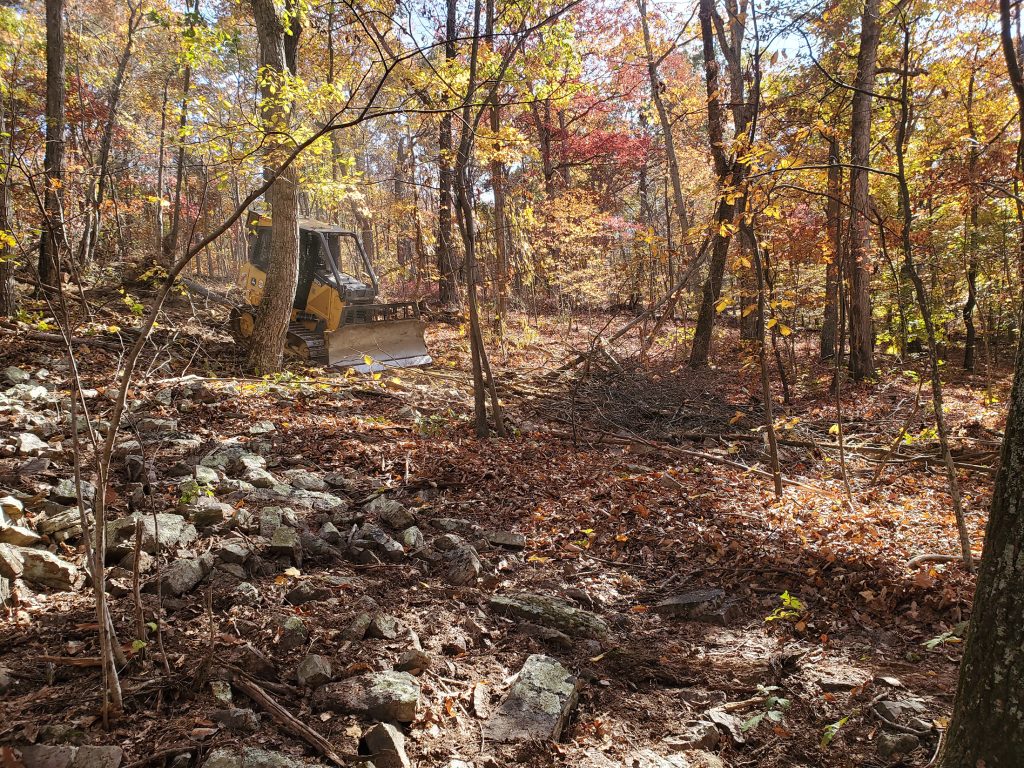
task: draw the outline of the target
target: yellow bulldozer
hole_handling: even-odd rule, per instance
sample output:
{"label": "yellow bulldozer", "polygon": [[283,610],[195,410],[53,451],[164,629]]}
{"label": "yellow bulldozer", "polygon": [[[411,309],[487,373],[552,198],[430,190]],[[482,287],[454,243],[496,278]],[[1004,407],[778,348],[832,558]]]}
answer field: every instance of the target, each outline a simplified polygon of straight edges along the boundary
{"label": "yellow bulldozer", "polygon": [[[365,372],[427,365],[432,362],[424,340],[425,323],[416,302],[377,303],[379,284],[372,265],[356,233],[312,219],[299,219],[298,282],[288,331],[286,352],[291,356],[321,365]],[[243,342],[251,336],[257,308],[263,296],[270,256],[271,220],[266,216],[251,214],[248,221],[249,241],[247,263],[241,268],[239,282],[247,304],[232,310],[231,323],[234,335]]]}

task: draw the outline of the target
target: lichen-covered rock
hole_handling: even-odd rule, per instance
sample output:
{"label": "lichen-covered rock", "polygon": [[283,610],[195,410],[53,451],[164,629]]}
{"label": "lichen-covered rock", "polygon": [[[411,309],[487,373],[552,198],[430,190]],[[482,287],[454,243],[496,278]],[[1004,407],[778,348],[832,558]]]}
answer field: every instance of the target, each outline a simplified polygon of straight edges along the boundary
{"label": "lichen-covered rock", "polygon": [[380,560],[392,562],[401,562],[405,557],[405,551],[402,545],[387,534],[377,525],[366,523],[358,530],[353,538],[350,550],[353,557],[359,562],[370,563]]}
{"label": "lichen-covered rock", "polygon": [[578,608],[563,600],[548,596],[529,593],[518,593],[507,595],[496,595],[490,598],[489,603],[490,607],[497,612],[507,616],[555,628],[570,636],[597,639],[605,637],[609,631],[607,624],[596,614]]}
{"label": "lichen-covered rock", "polygon": [[528,657],[505,699],[486,727],[486,733],[489,739],[503,743],[518,741],[557,741],[567,720],[578,700],[578,679],[556,660],[546,656],[536,654]]}
{"label": "lichen-covered rock", "polygon": [[403,733],[395,726],[385,723],[378,723],[364,733],[359,746],[359,752],[368,756],[376,768],[410,768],[411,764],[405,750],[405,738]]}
{"label": "lichen-covered rock", "polygon": [[302,646],[309,640],[309,633],[301,619],[297,616],[290,616],[281,625],[281,630],[278,642],[280,648],[284,651],[289,651]]}
{"label": "lichen-covered rock", "polygon": [[260,718],[252,709],[244,708],[228,708],[211,712],[211,719],[231,731],[238,733],[253,733],[259,729]]}
{"label": "lichen-covered rock", "polygon": [[444,575],[448,583],[457,586],[467,586],[475,584],[481,569],[481,565],[476,549],[469,545],[464,545],[448,551],[445,556],[446,564]]}
{"label": "lichen-covered rock", "polygon": [[398,501],[383,496],[379,496],[366,505],[366,512],[370,515],[375,515],[382,524],[394,530],[401,530],[410,526],[415,522],[415,515]]}
{"label": "lichen-covered rock", "polygon": [[302,549],[298,533],[295,529],[280,526],[273,533],[267,552],[271,557],[286,557],[296,566],[302,566]]}
{"label": "lichen-covered rock", "polygon": [[24,562],[22,577],[26,582],[61,591],[72,591],[78,589],[84,581],[84,576],[76,566],[45,550],[33,549],[20,549],[20,553]]}
{"label": "lichen-covered rock", "polygon": [[[212,555],[205,555],[199,558],[178,559],[168,565],[162,572],[159,579],[160,590],[163,595],[178,596],[185,594],[193,590],[212,570],[213,560]],[[147,584],[147,591],[156,591],[157,579]]]}
{"label": "lichen-covered rock", "polygon": [[412,722],[415,718],[420,696],[420,686],[415,677],[403,672],[386,671],[362,675],[339,682],[324,685],[315,692],[314,705],[318,708],[359,715],[382,721]]}
{"label": "lichen-covered rock", "polygon": [[[71,505],[77,503],[79,496],[78,485],[77,487],[74,478],[66,478],[59,481],[51,490],[49,496],[51,499],[61,504]],[[82,498],[87,504],[91,504],[95,497],[96,489],[93,484],[86,481],[81,481],[80,485]]]}
{"label": "lichen-covered rock", "polygon": [[287,479],[289,484],[295,488],[306,491],[323,491],[327,488],[327,484],[322,477],[306,470],[299,469],[287,470],[284,474]]}
{"label": "lichen-covered rock", "polygon": [[203,768],[307,768],[306,764],[300,759],[279,753],[252,747],[233,748],[229,747],[220,747],[212,751],[203,763]]}
{"label": "lichen-covered rock", "polygon": [[10,544],[0,544],[0,577],[8,579],[15,579],[20,578],[24,570],[24,559],[19,548]]}
{"label": "lichen-covered rock", "polygon": [[178,547],[186,547],[196,541],[198,534],[195,527],[180,515],[169,513],[139,514],[107,522],[107,538],[110,543],[124,542],[131,547],[134,542],[136,521],[142,521],[142,550],[150,554],[156,554],[159,549],[172,549]]}
{"label": "lichen-covered rock", "polygon": [[526,545],[526,537],[522,534],[507,531],[497,530],[484,532],[483,537],[490,545],[512,549],[523,549]]}

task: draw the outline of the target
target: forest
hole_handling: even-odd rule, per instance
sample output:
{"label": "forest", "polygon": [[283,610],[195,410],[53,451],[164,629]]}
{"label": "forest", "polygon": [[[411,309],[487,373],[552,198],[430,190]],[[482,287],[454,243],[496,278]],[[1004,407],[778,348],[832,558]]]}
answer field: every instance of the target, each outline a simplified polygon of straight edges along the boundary
{"label": "forest", "polygon": [[1024,41],[1020,3],[940,0],[0,0],[0,768],[502,768],[513,765],[594,768],[1022,768],[1024,761]]}

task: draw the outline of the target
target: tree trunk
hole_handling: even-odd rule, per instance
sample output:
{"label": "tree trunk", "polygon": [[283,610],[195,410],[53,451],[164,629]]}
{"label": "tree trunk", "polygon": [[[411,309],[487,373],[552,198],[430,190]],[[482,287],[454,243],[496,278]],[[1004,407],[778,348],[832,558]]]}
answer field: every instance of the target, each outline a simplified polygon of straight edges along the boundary
{"label": "tree trunk", "polygon": [[839,143],[833,134],[828,137],[829,145],[829,160],[828,181],[829,199],[827,205],[827,225],[831,240],[832,252],[826,267],[825,301],[819,351],[821,360],[831,360],[836,355],[836,337],[838,326],[838,283],[841,274],[840,265],[842,258],[842,227],[841,204],[842,169],[839,165]]}
{"label": "tree trunk", "polygon": [[[1019,343],[1008,413],[974,599],[974,606],[961,664],[958,691],[940,763],[941,768],[983,767],[988,768],[1014,768],[1020,765],[1021,747],[1024,742],[1024,615],[1024,557],[1020,556],[1024,548],[1024,343]],[[1010,0],[999,0],[1002,45],[1017,102],[1020,128],[1024,130],[1024,81],[1011,26]]]}
{"label": "tree trunk", "polygon": [[870,260],[871,238],[868,218],[869,200],[869,175],[871,139],[872,92],[875,84],[877,52],[881,33],[880,12],[880,0],[866,0],[861,22],[860,45],[852,102],[851,124],[850,219],[849,237],[850,257],[847,267],[849,283],[850,353],[849,367],[854,379],[861,380],[874,374],[870,285]]}
{"label": "tree trunk", "polygon": [[[14,249],[6,240],[0,243],[0,317],[12,318],[16,316],[18,308],[17,297],[14,275],[17,262]],[[10,184],[11,158],[10,150],[12,149],[9,138],[3,163],[3,175],[0,179],[0,236],[12,237]],[[7,127],[6,100],[0,98],[0,136],[6,135]]]}
{"label": "tree trunk", "polygon": [[[164,266],[170,266],[174,261],[179,237],[181,217],[181,203],[186,170],[185,159],[185,130],[188,120],[189,95],[191,86],[192,69],[190,64],[186,64],[183,74],[182,97],[180,110],[177,141],[178,147],[176,162],[175,190],[172,206],[170,227],[162,242],[162,262]],[[198,14],[199,0],[194,0],[194,11],[190,0],[186,4],[186,8],[190,13],[190,27],[192,24],[193,14]]]}
{"label": "tree trunk", "polygon": [[[456,263],[452,236],[453,204],[452,190],[453,184],[452,161],[452,117],[450,111],[444,111],[440,123],[439,146],[439,187],[438,214],[437,255],[439,302],[446,307],[458,307],[460,303],[458,280],[458,267]],[[456,34],[456,18],[457,4],[456,0],[447,0],[445,59],[451,62],[456,56],[455,38]]]}
{"label": "tree trunk", "polygon": [[[257,312],[246,364],[249,370],[262,374],[280,370],[297,283],[299,242],[298,223],[298,171],[291,165],[273,184],[267,193],[272,219],[270,258],[263,297]],[[261,65],[266,71],[262,93],[261,114],[267,134],[267,166],[281,162],[295,144],[287,135],[288,113],[285,105],[276,102],[271,76],[284,77],[288,60],[295,61],[294,50],[287,59],[286,52],[290,47],[286,41],[285,26],[273,0],[250,0],[260,44]],[[299,28],[297,19],[290,18],[287,37],[297,37]]]}
{"label": "tree trunk", "polygon": [[63,237],[63,212],[60,189],[63,177],[65,117],[65,55],[64,32],[64,0],[45,0],[46,24],[46,118],[44,170],[45,174],[44,207],[46,220],[43,225],[38,269],[41,286],[56,287],[60,282],[59,252]]}
{"label": "tree trunk", "polygon": [[[494,328],[500,339],[504,337],[504,324],[507,312],[507,276],[508,270],[506,201],[505,196],[505,167],[500,158],[496,157],[491,161],[490,168],[494,205],[495,256],[495,307]],[[493,134],[497,136],[501,128],[501,107],[496,88],[490,109],[490,127]],[[486,35],[493,51],[494,42],[495,0],[487,0],[486,13]],[[494,148],[500,151],[500,145]]]}
{"label": "tree trunk", "polygon": [[976,332],[973,315],[977,302],[978,248],[978,223],[979,205],[976,184],[976,179],[978,160],[978,143],[973,111],[975,73],[972,69],[968,82],[967,107],[967,121],[970,137],[968,163],[968,185],[969,207],[967,242],[967,280],[968,294],[962,312],[966,328],[964,358],[964,369],[970,372],[975,372]]}

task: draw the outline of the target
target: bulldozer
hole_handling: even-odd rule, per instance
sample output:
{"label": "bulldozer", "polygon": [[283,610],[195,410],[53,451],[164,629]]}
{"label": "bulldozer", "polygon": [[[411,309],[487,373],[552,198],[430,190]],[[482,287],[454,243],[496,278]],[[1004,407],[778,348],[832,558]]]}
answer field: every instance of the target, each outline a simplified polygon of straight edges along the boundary
{"label": "bulldozer", "polygon": [[[386,369],[424,366],[432,362],[424,340],[425,323],[416,302],[378,303],[379,289],[378,278],[357,234],[330,224],[310,219],[299,219],[298,281],[291,314],[286,344],[286,354],[310,363],[362,372],[376,372]],[[249,239],[247,261],[240,270],[239,283],[247,303],[232,310],[231,325],[235,337],[244,343],[252,334],[258,305],[262,299],[270,260],[271,222],[268,216],[250,214],[248,221]]]}

